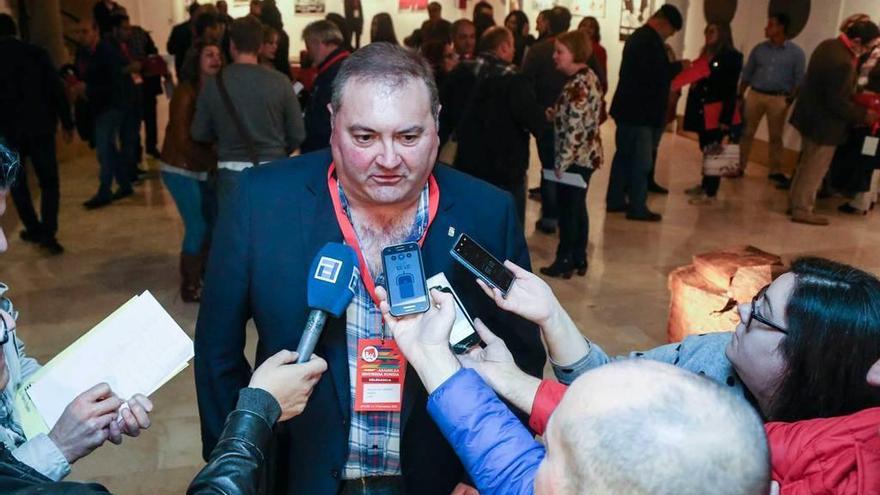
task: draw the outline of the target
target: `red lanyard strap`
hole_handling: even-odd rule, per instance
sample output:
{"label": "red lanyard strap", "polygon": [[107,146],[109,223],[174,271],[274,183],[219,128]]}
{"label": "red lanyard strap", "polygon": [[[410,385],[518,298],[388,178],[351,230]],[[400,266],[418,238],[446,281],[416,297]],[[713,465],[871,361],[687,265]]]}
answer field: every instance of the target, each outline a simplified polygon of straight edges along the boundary
{"label": "red lanyard strap", "polygon": [[[331,163],[328,172],[328,188],[334,209],[335,215],[346,244],[353,248],[357,254],[359,263],[361,279],[377,307],[379,306],[379,301],[375,294],[375,283],[360,246],[356,232],[342,206],[337,179],[334,174],[335,170],[335,163]],[[419,246],[422,246],[428,231],[437,214],[440,195],[439,187],[432,173],[428,179],[429,194],[428,207],[429,213],[428,222],[418,242]]]}

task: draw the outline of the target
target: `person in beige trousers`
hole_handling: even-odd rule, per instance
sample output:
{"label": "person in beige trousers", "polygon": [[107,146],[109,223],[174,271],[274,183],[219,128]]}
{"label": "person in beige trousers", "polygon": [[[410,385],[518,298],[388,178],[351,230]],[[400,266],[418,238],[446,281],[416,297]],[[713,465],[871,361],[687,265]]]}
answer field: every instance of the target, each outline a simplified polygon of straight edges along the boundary
{"label": "person in beige trousers", "polygon": [[865,53],[880,36],[880,30],[872,21],[860,21],[853,24],[837,38],[829,39],[820,43],[811,56],[802,88],[790,121],[802,136],[801,154],[791,186],[790,196],[791,218],[794,222],[816,225],[827,225],[830,220],[814,213],[816,194],[828,170],[836,148],[845,141],[850,127],[864,123],[871,126],[878,118],[878,113],[856,105],[852,99],[857,79],[856,62],[858,57]]}
{"label": "person in beige trousers", "polygon": [[787,38],[787,32],[790,20],[786,14],[770,14],[765,30],[766,40],[753,48],[743,69],[739,95],[745,95],[743,135],[740,142],[740,167],[743,172],[747,164],[754,136],[762,118],[766,115],[769,138],[768,177],[784,187],[788,185],[789,180],[781,170],[783,151],[783,132],[789,108],[797,93],[804,76],[806,62],[803,50]]}

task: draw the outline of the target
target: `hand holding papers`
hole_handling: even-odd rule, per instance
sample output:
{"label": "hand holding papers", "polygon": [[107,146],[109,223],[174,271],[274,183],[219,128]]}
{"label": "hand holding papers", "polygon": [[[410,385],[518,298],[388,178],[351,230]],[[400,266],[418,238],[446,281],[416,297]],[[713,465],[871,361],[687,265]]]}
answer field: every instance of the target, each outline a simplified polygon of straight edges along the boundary
{"label": "hand holding papers", "polygon": [[587,188],[587,184],[580,174],[568,172],[563,172],[561,177],[558,177],[554,170],[547,169],[542,171],[544,179],[550,181],[585,189]]}
{"label": "hand holding papers", "polygon": [[[121,413],[121,418],[117,411],[122,403],[118,398],[133,399],[137,394],[150,395],[185,368],[194,354],[192,341],[148,291],[129,301],[49,362],[29,379],[16,393],[16,403],[27,438],[53,429],[68,407],[86,391],[96,392],[94,397],[89,396],[92,404],[102,404],[112,394],[119,403],[111,410],[116,420],[120,420],[115,427],[129,433],[137,433],[131,429],[138,424],[143,427],[142,409],[146,411],[153,406],[140,398],[129,402],[130,410]],[[96,384],[108,383],[110,391],[95,391]]]}

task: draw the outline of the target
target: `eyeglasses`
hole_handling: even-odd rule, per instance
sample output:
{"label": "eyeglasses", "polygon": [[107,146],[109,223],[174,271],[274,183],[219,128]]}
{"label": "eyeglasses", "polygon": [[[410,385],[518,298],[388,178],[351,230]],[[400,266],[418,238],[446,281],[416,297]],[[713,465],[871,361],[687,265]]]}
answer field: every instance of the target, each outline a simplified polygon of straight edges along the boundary
{"label": "eyeglasses", "polygon": [[757,310],[757,301],[763,299],[769,284],[757,292],[751,302],[750,312],[748,318],[745,322],[746,331],[750,330],[751,321],[756,320],[771,329],[782,333],[788,336],[788,331],[784,328],[760,315]]}
{"label": "eyeglasses", "polygon": [[14,331],[14,327],[11,329],[7,326],[5,318],[0,317],[0,346],[4,345],[9,341],[11,333]]}

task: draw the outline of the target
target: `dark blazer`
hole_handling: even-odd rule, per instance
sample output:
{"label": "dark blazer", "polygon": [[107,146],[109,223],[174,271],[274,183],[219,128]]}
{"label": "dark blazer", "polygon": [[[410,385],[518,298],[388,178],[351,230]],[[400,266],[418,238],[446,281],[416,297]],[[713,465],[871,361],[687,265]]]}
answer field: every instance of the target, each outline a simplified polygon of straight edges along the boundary
{"label": "dark blazer", "polygon": [[193,43],[192,21],[186,21],[174,26],[166,43],[166,49],[168,53],[174,56],[175,70],[179,79],[187,51]]}
{"label": "dark blazer", "polygon": [[850,126],[862,123],[865,117],[866,109],[855,104],[852,99],[855,89],[857,74],[854,56],[839,38],[825,40],[819,44],[810,57],[806,74],[790,119],[791,124],[805,137],[821,145],[839,145],[845,142]]}
{"label": "dark blazer", "polygon": [[[221,212],[214,235],[195,338],[195,373],[203,440],[203,455],[208,456],[220,435],[227,414],[233,409],[239,389],[247,385],[252,371],[244,355],[246,321],[253,317],[259,338],[256,353],[256,365],[281,349],[296,349],[307,317],[306,282],[311,259],[327,241],[343,242],[327,188],[326,173],[332,156],[326,150],[243,171],[235,197],[226,204],[235,206]],[[440,189],[440,206],[422,249],[426,276],[444,271],[472,315],[481,318],[506,341],[521,368],[538,377],[544,367],[545,355],[537,327],[498,309],[478,288],[473,277],[447,254],[459,232],[466,232],[497,256],[530,268],[527,246],[509,194],[443,165],[437,165],[434,173]],[[277,428],[277,457],[270,462],[279,483],[275,493],[336,495],[347,456],[351,408],[345,320],[330,318],[315,352],[328,361],[329,369],[316,386],[304,413]],[[463,469],[454,453],[426,412],[426,393],[414,370],[408,367],[401,418],[401,465],[409,493],[448,495],[463,476]]]}
{"label": "dark blazer", "polygon": [[617,123],[638,126],[664,127],[666,118],[666,112],[672,80],[681,70],[682,66],[680,62],[670,62],[666,52],[663,40],[657,32],[649,26],[645,25],[637,29],[626,42],[623,52],[618,84],[612,102],[610,113]]}
{"label": "dark blazer", "polygon": [[737,87],[743,65],[743,54],[732,48],[721,50],[709,63],[710,73],[709,77],[698,82],[689,89],[684,119],[684,129],[688,131],[701,132],[705,131],[704,106],[710,103],[722,103],[720,123],[730,126],[732,123],[737,101]]}
{"label": "dark blazer", "polygon": [[305,140],[300,147],[302,153],[314,151],[329,147],[331,133],[330,114],[326,106],[331,102],[332,94],[332,85],[344,59],[343,57],[333,62],[334,58],[345,50],[339,48],[328,55],[326,59],[317,67],[318,74],[314,81],[314,85],[305,108],[304,117],[306,136]]}
{"label": "dark blazer", "polygon": [[556,69],[553,59],[553,55],[555,48],[555,36],[550,36],[533,44],[525,54],[522,66],[522,73],[533,80],[538,101],[545,107],[550,107],[554,105],[567,81],[566,75]]}
{"label": "dark blazer", "polygon": [[480,78],[471,90],[470,98],[457,127],[458,145],[455,163],[457,169],[508,190],[523,183],[529,163],[529,134],[540,136],[549,126],[542,106],[538,102],[531,82],[526,76],[515,73],[507,73]]}
{"label": "dark blazer", "polygon": [[0,135],[4,136],[15,146],[19,138],[53,135],[60,120],[65,129],[72,129],[74,125],[61,78],[52,63],[47,51],[40,47],[11,37],[0,39],[0,82]]}

